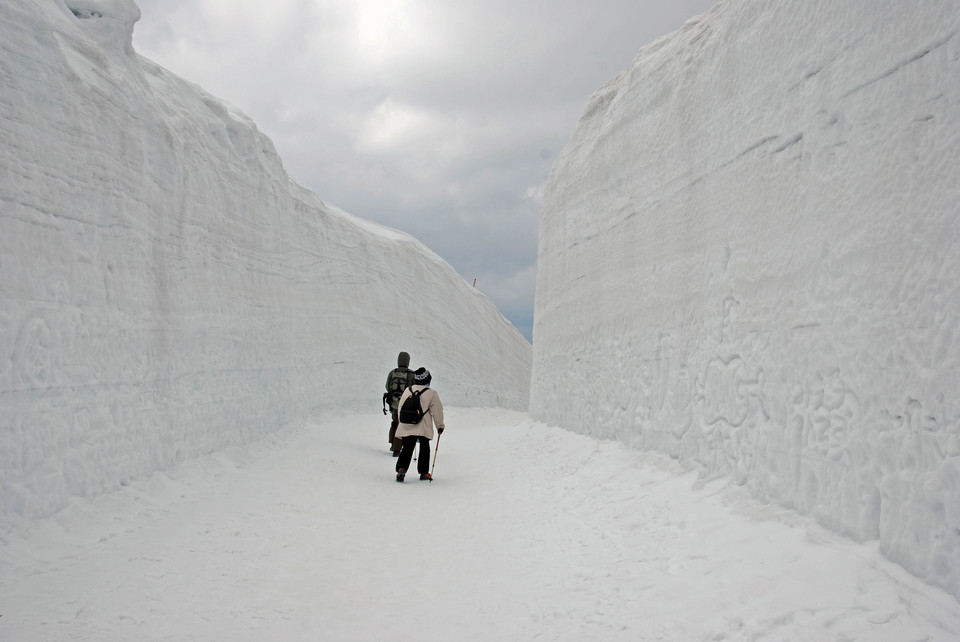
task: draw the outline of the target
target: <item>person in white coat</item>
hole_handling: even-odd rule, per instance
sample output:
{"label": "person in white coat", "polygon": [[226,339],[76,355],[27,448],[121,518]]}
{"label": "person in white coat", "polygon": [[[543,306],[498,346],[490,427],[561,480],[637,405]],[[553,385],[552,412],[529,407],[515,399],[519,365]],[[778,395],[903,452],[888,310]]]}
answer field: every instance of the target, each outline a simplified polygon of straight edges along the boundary
{"label": "person in white coat", "polygon": [[432,379],[430,372],[422,367],[414,371],[413,384],[404,390],[398,405],[401,409],[405,401],[414,394],[418,395],[423,415],[419,422],[415,424],[399,423],[396,433],[402,444],[401,452],[396,463],[396,481],[403,482],[415,448],[419,442],[420,450],[417,462],[417,467],[421,480],[432,480],[429,470],[430,460],[430,441],[433,437],[435,425],[438,434],[442,434],[444,427],[443,407],[437,392],[429,387]]}

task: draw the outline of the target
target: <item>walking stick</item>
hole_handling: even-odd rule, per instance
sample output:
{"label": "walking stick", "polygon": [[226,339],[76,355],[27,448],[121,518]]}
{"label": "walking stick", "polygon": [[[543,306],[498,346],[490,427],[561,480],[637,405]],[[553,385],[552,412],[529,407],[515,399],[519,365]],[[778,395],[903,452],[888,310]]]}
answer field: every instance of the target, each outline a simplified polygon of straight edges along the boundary
{"label": "walking stick", "polygon": [[434,456],[430,474],[431,476],[430,483],[432,483],[432,477],[435,466],[437,455],[439,448],[439,443],[441,435],[438,433],[436,445],[434,451]]}

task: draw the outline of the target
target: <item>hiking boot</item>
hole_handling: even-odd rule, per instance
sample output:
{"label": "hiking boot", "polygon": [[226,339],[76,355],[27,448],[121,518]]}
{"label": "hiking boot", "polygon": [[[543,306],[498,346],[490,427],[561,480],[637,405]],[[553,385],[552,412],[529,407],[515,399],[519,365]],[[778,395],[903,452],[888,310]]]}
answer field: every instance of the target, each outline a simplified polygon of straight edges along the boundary
{"label": "hiking boot", "polygon": [[420,475],[420,480],[425,480],[432,481],[432,475],[429,473],[424,473]]}
{"label": "hiking boot", "polygon": [[396,480],[398,482],[402,482],[404,481],[405,473],[405,469],[401,469],[397,471]]}

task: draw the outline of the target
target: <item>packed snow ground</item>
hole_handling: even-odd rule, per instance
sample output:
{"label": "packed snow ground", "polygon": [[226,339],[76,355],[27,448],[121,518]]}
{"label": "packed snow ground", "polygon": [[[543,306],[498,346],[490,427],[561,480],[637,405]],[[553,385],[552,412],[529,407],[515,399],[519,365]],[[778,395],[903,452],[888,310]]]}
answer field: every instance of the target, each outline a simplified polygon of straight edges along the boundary
{"label": "packed snow ground", "polygon": [[383,415],[361,414],[297,426],[255,444],[218,453],[91,500],[80,500],[48,519],[20,522],[3,540],[0,572],[0,640],[388,640],[744,640],[957,640],[960,636],[960,604],[945,592],[925,584],[881,556],[876,546],[851,543],[794,514],[750,499],[744,489],[683,471],[670,459],[533,422],[513,411],[451,408],[435,462],[435,482],[394,483]]}

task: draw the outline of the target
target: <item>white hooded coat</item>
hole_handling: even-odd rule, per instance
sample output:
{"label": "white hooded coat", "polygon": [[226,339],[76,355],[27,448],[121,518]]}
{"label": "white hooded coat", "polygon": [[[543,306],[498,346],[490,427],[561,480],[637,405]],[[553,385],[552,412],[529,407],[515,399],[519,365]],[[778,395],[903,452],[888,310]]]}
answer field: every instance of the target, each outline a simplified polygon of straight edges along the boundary
{"label": "white hooded coat", "polygon": [[437,392],[427,386],[415,384],[406,388],[401,396],[398,407],[402,407],[407,398],[414,392],[423,391],[420,396],[420,403],[424,414],[419,424],[411,424],[399,423],[396,433],[397,438],[409,436],[421,436],[431,440],[434,435],[434,423],[440,429],[444,429],[443,407]]}

